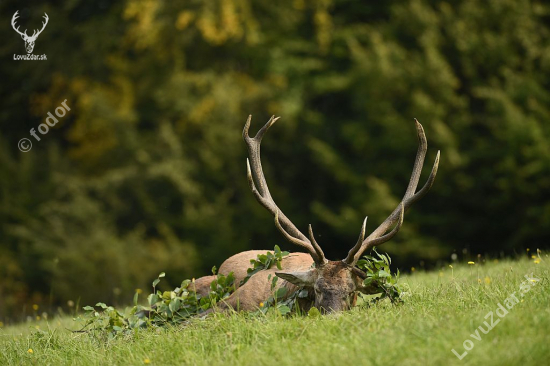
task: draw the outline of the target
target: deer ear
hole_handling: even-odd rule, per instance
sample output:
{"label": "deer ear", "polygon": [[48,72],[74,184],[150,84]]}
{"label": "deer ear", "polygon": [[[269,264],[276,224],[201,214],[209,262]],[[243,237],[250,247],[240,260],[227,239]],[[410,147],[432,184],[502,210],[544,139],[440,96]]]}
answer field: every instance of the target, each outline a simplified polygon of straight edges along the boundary
{"label": "deer ear", "polygon": [[310,271],[296,272],[276,272],[275,274],[276,276],[285,280],[297,286],[305,286],[312,287],[315,281],[315,270],[308,270]]}

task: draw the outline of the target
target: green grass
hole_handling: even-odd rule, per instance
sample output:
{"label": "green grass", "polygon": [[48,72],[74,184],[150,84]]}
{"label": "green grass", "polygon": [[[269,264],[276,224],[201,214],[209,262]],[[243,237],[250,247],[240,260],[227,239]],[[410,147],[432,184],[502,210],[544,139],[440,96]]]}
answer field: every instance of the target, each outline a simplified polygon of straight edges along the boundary
{"label": "green grass", "polygon": [[[544,365],[550,357],[550,290],[550,257],[544,253],[538,265],[531,259],[496,261],[476,265],[455,264],[453,271],[449,266],[434,272],[419,272],[402,278],[402,282],[407,283],[411,291],[404,304],[395,306],[384,302],[370,307],[357,307],[351,311],[334,316],[282,318],[278,316],[253,317],[242,314],[216,315],[205,320],[195,320],[186,326],[168,329],[139,331],[133,338],[120,338],[105,342],[98,341],[86,334],[69,332],[66,328],[76,329],[79,325],[67,318],[57,320],[0,328],[0,365],[38,364],[43,365],[144,365],[148,359],[152,365],[218,365],[222,364],[237,365],[449,365],[457,364],[480,365]],[[481,341],[474,340],[469,336],[485,321],[484,317],[513,292],[522,300],[487,334],[480,333]],[[539,279],[523,297],[518,296],[521,282],[530,274]],[[464,352],[463,343],[467,339],[473,340],[474,347],[461,361],[450,351],[454,348],[459,354]]]}

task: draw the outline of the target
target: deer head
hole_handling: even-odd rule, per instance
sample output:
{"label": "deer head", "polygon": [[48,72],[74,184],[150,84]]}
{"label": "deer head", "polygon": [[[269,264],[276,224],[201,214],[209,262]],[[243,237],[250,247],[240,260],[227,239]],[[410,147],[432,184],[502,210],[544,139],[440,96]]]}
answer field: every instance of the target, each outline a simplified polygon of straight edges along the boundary
{"label": "deer head", "polygon": [[46,21],[42,23],[43,25],[42,29],[38,31],[35,29],[31,37],[26,34],[27,29],[23,32],[19,31],[19,25],[16,29],[16,20],[18,17],[18,10],[13,16],[11,23],[14,30],[19,34],[20,34],[25,43],[26,52],[31,54],[34,48],[35,42],[40,33],[43,31],[47,24],[49,19],[46,13],[45,13],[44,17]]}
{"label": "deer head", "polygon": [[420,190],[416,191],[423,165],[427,149],[427,141],[422,125],[415,119],[419,145],[411,177],[403,199],[390,215],[369,236],[365,237],[367,217],[364,219],[358,241],[351,249],[345,259],[340,261],[331,261],[327,260],[321,248],[315,239],[311,225],[309,225],[308,238],[300,232],[278,207],[270,194],[261,164],[260,153],[260,146],[262,139],[266,132],[278,119],[273,116],[258,132],[255,137],[251,138],[248,133],[251,121],[250,115],[243,130],[243,138],[248,148],[249,156],[247,160],[247,176],[250,187],[258,202],[274,215],[276,227],[288,241],[303,248],[310,254],[314,261],[314,267],[307,271],[299,272],[276,272],[277,276],[297,286],[303,286],[314,290],[316,307],[327,312],[347,310],[354,304],[357,292],[372,293],[374,289],[362,284],[367,275],[355,265],[364,252],[389,240],[397,234],[403,222],[405,211],[428,192],[434,182],[438,167],[440,152],[438,151],[431,173],[426,183]]}

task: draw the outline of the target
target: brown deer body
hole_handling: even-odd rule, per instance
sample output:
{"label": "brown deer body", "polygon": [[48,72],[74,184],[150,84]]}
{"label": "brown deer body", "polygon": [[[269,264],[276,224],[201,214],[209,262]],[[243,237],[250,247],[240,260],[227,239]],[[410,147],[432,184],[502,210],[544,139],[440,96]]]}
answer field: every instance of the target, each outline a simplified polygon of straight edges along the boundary
{"label": "brown deer body", "polygon": [[[430,175],[426,183],[420,190],[416,191],[427,148],[427,142],[422,125],[415,119],[419,145],[410,181],[402,201],[381,225],[365,238],[366,221],[365,217],[358,241],[343,261],[330,261],[326,259],[322,250],[315,240],[310,224],[308,233],[309,239],[298,230],[294,225],[280,210],[272,198],[263,173],[260,158],[260,146],[263,136],[278,118],[273,117],[262,127],[254,138],[249,137],[248,132],[251,120],[249,116],[243,132],[243,137],[248,147],[247,174],[250,187],[258,202],[274,215],[276,226],[288,241],[305,249],[308,253],[292,253],[282,260],[282,271],[275,268],[260,271],[255,274],[220,305],[220,309],[254,310],[272,294],[270,276],[276,276],[283,280],[277,282],[277,288],[284,286],[288,288],[290,293],[300,287],[306,287],[311,297],[301,307],[306,308],[313,305],[326,312],[347,310],[354,304],[357,292],[369,294],[374,293],[375,289],[362,284],[367,275],[356,267],[356,263],[364,252],[389,240],[398,232],[403,222],[405,211],[428,192],[434,181],[437,171],[440,153],[438,152]],[[268,251],[246,251],[232,256],[221,265],[219,273],[226,275],[233,271],[236,284],[246,277],[251,259],[256,259],[258,254],[264,254]],[[196,279],[195,285],[198,293],[206,296],[211,281],[215,279],[215,275]]]}

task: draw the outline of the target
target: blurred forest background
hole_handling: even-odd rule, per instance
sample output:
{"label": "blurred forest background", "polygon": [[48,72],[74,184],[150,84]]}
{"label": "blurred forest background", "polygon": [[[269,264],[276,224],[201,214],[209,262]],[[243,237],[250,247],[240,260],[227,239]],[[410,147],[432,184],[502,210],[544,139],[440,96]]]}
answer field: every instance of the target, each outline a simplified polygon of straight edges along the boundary
{"label": "blurred forest background", "polygon": [[[283,116],[263,140],[264,171],[276,202],[302,231],[311,223],[329,259],[343,258],[356,240],[364,215],[369,215],[368,231],[374,229],[396,206],[406,189],[417,147],[413,117],[418,118],[426,130],[429,148],[421,184],[425,181],[439,148],[442,156],[439,173],[432,191],[409,211],[398,237],[380,248],[391,255],[397,268],[432,267],[456,254],[459,260],[475,258],[478,253],[495,257],[522,254],[528,249],[548,247],[550,236],[550,8],[544,1],[508,0],[465,0],[457,1],[253,0],[171,1],[138,0],[97,1],[0,2],[0,83],[0,320],[17,319],[32,312],[32,303],[43,309],[67,308],[67,302],[127,304],[136,288],[146,288],[161,270],[167,273],[166,287],[179,284],[183,278],[203,275],[233,253],[254,248],[297,250],[280,236],[269,213],[256,202],[246,182],[246,149],[240,133],[249,114],[253,114],[252,134],[273,114]],[[13,55],[25,54],[24,43],[9,22],[18,9],[20,29],[40,29],[44,12],[50,19],[36,43],[34,54],[47,54],[47,61],[13,61]],[[66,98],[71,111],[38,142],[29,135]],[[16,144],[22,138],[32,139],[32,151],[21,153]]]}

